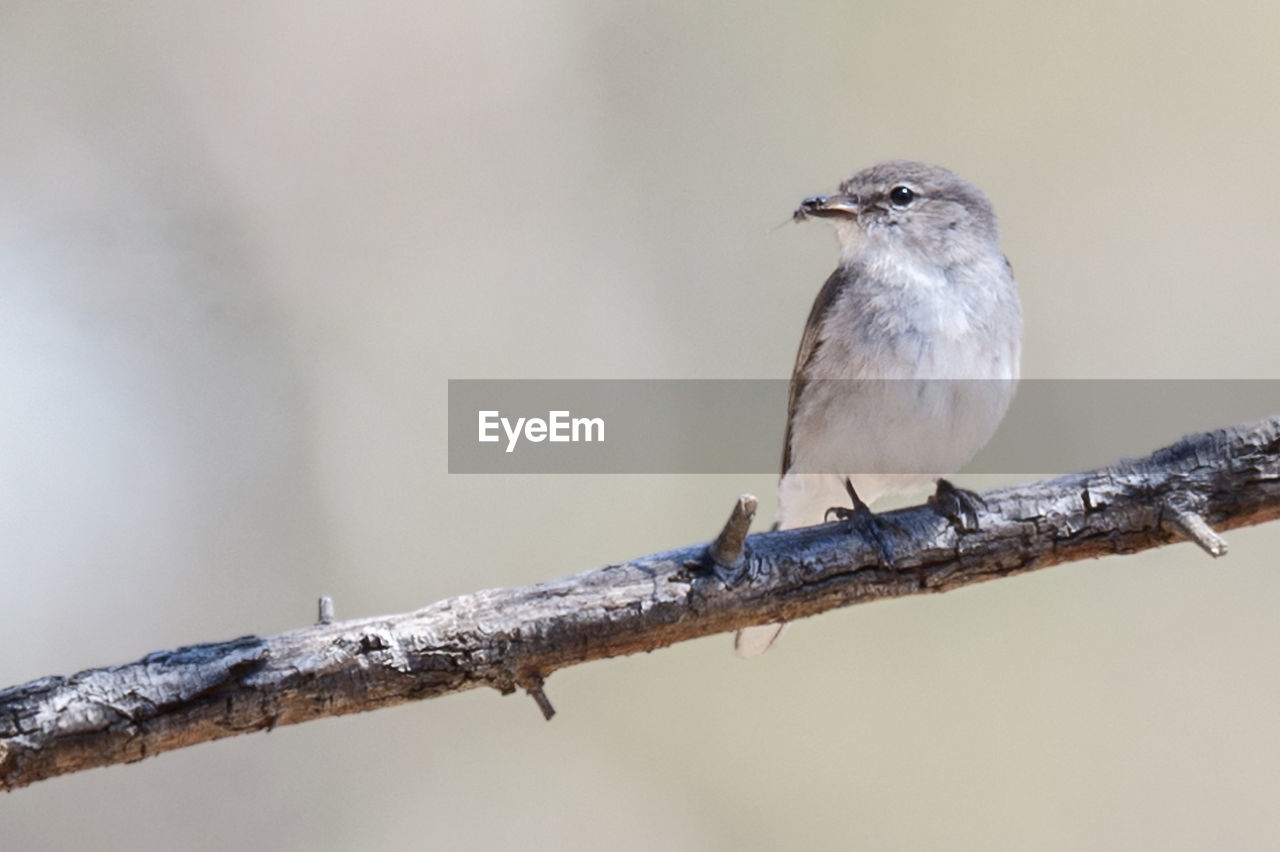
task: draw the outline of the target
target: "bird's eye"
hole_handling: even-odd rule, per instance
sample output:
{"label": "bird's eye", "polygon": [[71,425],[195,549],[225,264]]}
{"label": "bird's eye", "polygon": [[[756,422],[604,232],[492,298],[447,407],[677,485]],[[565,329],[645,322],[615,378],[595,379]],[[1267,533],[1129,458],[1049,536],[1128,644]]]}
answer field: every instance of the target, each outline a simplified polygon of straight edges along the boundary
{"label": "bird's eye", "polygon": [[900,207],[904,207],[910,204],[915,198],[915,193],[908,187],[904,185],[899,185],[894,187],[890,190],[889,197],[893,204]]}

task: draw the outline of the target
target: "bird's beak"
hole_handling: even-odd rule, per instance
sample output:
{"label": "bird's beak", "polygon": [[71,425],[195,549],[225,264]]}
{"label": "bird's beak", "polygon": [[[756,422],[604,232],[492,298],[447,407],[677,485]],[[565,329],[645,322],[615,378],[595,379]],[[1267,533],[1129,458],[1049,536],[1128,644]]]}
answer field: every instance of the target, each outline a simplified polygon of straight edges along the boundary
{"label": "bird's beak", "polygon": [[811,217],[829,218],[834,217],[856,217],[860,209],[858,201],[855,197],[842,194],[827,196],[818,196],[806,198],[794,212],[793,217],[794,221],[802,221]]}

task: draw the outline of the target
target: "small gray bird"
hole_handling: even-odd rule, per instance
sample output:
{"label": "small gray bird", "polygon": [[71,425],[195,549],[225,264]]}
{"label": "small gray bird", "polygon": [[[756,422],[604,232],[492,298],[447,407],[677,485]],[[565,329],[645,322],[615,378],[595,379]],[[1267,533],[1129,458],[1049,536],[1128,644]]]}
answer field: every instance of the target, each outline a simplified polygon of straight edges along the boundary
{"label": "small gray bird", "polygon": [[[817,296],[804,329],[791,380],[775,528],[787,529],[823,523],[828,509],[849,503],[846,482],[864,505],[886,495],[918,491],[967,464],[990,438],[1007,410],[1020,371],[1021,307],[1011,268],[1000,247],[994,210],[982,191],[948,170],[922,162],[886,161],[852,175],[835,195],[807,198],[793,214],[796,221],[822,217],[834,222],[840,250],[839,263]],[[784,625],[776,624],[739,630],[734,649],[743,657],[761,654],[776,641]]]}

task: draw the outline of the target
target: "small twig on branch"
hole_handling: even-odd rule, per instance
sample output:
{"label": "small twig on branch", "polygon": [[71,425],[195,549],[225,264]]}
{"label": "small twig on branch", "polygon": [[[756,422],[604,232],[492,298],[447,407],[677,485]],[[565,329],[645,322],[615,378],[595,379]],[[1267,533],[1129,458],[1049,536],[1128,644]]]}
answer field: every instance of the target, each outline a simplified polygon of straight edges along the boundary
{"label": "small twig on branch", "polygon": [[723,528],[717,537],[708,548],[708,554],[715,567],[726,570],[727,574],[719,578],[725,581],[742,566],[746,539],[758,506],[758,498],[749,494],[742,494],[739,498]]}
{"label": "small twig on branch", "polygon": [[332,624],[335,616],[333,599],[329,596],[320,596],[318,603],[318,624]]}
{"label": "small twig on branch", "polygon": [[555,715],[555,711],[543,689],[543,678],[538,675],[529,675],[521,684],[534,700],[545,719],[549,721]]}
{"label": "small twig on branch", "polygon": [[1164,523],[1181,536],[1195,543],[1210,555],[1216,558],[1226,555],[1228,548],[1227,542],[1213,530],[1199,513],[1187,507],[1172,503],[1166,507],[1169,513],[1164,517]]}
{"label": "small twig on branch", "polygon": [[55,775],[142,758],[203,741],[488,686],[507,693],[523,687],[549,719],[554,711],[543,690],[543,679],[558,669],[586,661],[656,649],[686,639],[803,617],[853,603],[949,589],[1081,559],[1158,547],[1187,537],[1217,557],[1227,548],[1215,531],[1280,518],[1280,417],[1186,438],[1141,460],[985,493],[976,531],[960,531],[928,504],[889,513],[894,565],[882,565],[878,546],[857,538],[846,523],[744,536],[755,508],[754,498],[742,497],[715,543],[651,555],[533,586],[491,590],[455,597],[403,615],[335,622],[322,602],[319,623],[290,632],[154,653],[133,664],[41,679],[0,692],[0,788],[11,790]]}

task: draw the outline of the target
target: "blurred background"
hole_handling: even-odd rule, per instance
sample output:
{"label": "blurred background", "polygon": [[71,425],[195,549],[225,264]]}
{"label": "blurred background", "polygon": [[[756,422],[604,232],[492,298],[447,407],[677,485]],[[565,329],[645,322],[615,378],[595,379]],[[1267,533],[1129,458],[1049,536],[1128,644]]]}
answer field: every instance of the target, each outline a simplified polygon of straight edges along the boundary
{"label": "blurred background", "polygon": [[[713,536],[740,491],[762,496],[761,528],[774,509],[772,476],[448,476],[445,383],[451,378],[786,378],[811,300],[836,259],[824,225],[783,226],[796,203],[878,159],[901,156],[941,162],[981,185],[995,201],[1026,311],[1024,375],[1039,378],[1277,378],[1280,250],[1280,5],[1235,3],[1023,4],[830,3],[6,2],[0,9],[0,685],[133,660],[152,650],[296,627],[314,620],[317,595],[333,595],[339,619],[404,611],[453,594],[550,578]],[[50,781],[0,798],[5,849],[598,849],[1266,849],[1280,842],[1274,804],[1280,794],[1278,525],[1230,532],[1231,556],[1216,564],[1191,545],[1073,565],[938,596],[855,607],[797,624],[768,656],[740,662],[727,635],[556,673],[547,686],[559,715],[548,725],[530,699],[479,692],[246,736]]]}

